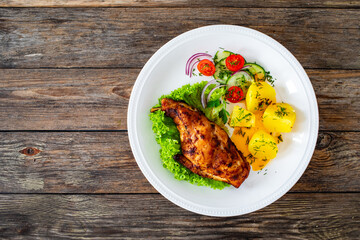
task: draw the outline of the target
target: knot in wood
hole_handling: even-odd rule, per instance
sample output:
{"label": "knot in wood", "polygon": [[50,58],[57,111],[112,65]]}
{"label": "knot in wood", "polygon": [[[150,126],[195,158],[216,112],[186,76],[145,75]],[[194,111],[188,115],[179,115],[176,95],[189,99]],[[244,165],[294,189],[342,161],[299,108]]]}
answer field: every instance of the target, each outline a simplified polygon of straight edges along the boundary
{"label": "knot in wood", "polygon": [[319,133],[316,146],[316,149],[320,150],[329,147],[329,146],[332,141],[332,136],[330,134],[326,133]]}
{"label": "knot in wood", "polygon": [[119,96],[127,99],[130,98],[131,90],[132,89],[127,89],[123,87],[117,86],[112,89],[112,93],[113,93]]}
{"label": "knot in wood", "polygon": [[23,149],[24,150],[18,151],[21,153],[28,156],[33,156],[39,153],[40,152],[42,152],[38,149],[30,147],[27,147]]}

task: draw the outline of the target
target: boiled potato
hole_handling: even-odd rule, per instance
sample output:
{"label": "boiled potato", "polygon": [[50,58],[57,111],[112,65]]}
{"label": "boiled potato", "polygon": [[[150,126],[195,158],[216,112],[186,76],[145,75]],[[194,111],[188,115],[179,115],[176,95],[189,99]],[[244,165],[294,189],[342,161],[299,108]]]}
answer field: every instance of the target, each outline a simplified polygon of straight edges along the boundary
{"label": "boiled potato", "polygon": [[251,167],[253,171],[257,171],[261,170],[268,164],[271,159],[263,159],[255,158],[252,160]]}
{"label": "boiled potato", "polygon": [[278,150],[278,148],[276,142],[273,137],[269,134],[262,130],[260,130],[255,133],[252,137],[249,143],[249,151],[255,158],[264,160],[272,159],[276,157]]}
{"label": "boiled potato", "polygon": [[262,118],[263,124],[266,129],[271,132],[290,132],[292,129],[296,118],[296,114],[294,110],[289,104],[285,103],[273,103],[267,107],[264,113]]}
{"label": "boiled potato", "polygon": [[269,104],[277,102],[276,101],[276,95],[275,90],[271,85],[266,82],[253,82],[249,88],[247,93],[246,96],[246,100],[247,110],[251,112],[254,112],[260,110],[260,111],[265,109]]}
{"label": "boiled potato", "polygon": [[241,127],[235,127],[233,133],[231,137],[232,142],[233,142],[239,151],[241,151],[244,156],[249,163],[251,162],[251,159],[248,158],[250,154],[248,147],[251,137],[253,136],[256,131],[256,129],[252,127],[253,128]]}
{"label": "boiled potato", "polygon": [[236,105],[233,110],[230,117],[230,121],[229,125],[232,127],[251,127],[255,126],[255,115],[247,110]]}

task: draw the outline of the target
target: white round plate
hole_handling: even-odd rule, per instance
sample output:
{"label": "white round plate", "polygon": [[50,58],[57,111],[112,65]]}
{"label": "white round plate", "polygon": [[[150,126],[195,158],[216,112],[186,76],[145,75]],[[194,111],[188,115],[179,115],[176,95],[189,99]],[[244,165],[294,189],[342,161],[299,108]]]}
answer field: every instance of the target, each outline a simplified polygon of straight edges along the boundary
{"label": "white round plate", "polygon": [[[244,27],[228,25],[213,25],[192,30],[177,36],[159,49],[148,61],[140,73],[133,88],[129,103],[127,124],[130,143],[134,156],[141,170],[150,183],[165,197],[177,205],[195,213],[212,216],[235,216],[252,212],[271,204],[282,196],[294,185],[304,172],[312,156],[316,144],[318,129],[318,111],[316,97],[309,78],[300,64],[292,54],[278,42],[266,35],[254,30]],[[283,134],[284,142],[279,145],[278,155],[260,172],[251,171],[249,176],[239,188],[229,187],[219,190],[193,185],[187,182],[174,179],[173,174],[163,167],[159,154],[159,146],[156,142],[149,116],[149,109],[158,102],[158,98],[185,84],[212,79],[208,77],[189,77],[185,75],[185,65],[189,57],[198,52],[207,52],[213,56],[220,47],[241,54],[249,62],[256,62],[263,66],[276,79],[275,84],[277,98],[292,105],[296,111],[297,117],[292,133]]]}

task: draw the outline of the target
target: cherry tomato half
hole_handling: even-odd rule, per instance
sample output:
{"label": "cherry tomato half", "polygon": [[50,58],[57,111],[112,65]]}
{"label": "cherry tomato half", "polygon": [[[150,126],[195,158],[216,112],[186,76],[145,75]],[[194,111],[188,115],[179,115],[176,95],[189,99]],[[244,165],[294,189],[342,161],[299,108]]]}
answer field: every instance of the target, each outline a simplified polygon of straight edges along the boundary
{"label": "cherry tomato half", "polygon": [[233,72],[240,70],[244,65],[245,61],[243,57],[241,55],[237,54],[233,54],[229,56],[225,59],[226,67],[231,71],[235,71]]}
{"label": "cherry tomato half", "polygon": [[226,99],[232,103],[236,103],[242,100],[244,96],[244,94],[241,88],[236,86],[233,86],[229,88],[226,94]]}
{"label": "cherry tomato half", "polygon": [[207,59],[203,59],[198,63],[197,68],[199,71],[201,73],[206,76],[212,76],[215,72],[215,66],[211,61]]}

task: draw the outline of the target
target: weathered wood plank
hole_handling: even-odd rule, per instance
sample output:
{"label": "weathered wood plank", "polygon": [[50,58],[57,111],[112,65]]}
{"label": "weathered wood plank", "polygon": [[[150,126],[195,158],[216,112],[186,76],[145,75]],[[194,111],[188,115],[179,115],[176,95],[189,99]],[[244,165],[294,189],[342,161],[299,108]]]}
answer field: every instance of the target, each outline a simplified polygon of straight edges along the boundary
{"label": "weathered wood plank", "polygon": [[[123,132],[52,132],[47,133],[43,132],[13,132],[7,133],[3,131],[0,135],[1,142],[0,150],[0,192],[23,193],[152,193],[156,192],[143,176],[134,159],[128,142],[127,133]],[[319,136],[317,147],[309,166],[304,175],[291,191],[298,192],[312,191],[327,192],[332,191],[339,192],[360,191],[360,180],[358,176],[360,169],[358,162],[360,151],[360,133],[347,132],[341,133],[321,132]],[[30,147],[42,151],[34,156],[28,156],[23,153],[36,153],[26,150]]]}
{"label": "weathered wood plank", "polygon": [[[0,69],[0,130],[108,130],[126,130],[127,106],[133,84],[141,69],[105,69],[101,70],[87,69],[56,69],[28,70]],[[360,105],[355,103],[360,102],[360,71],[320,70],[307,70],[315,90],[318,100],[320,112],[320,130],[360,130]]]}
{"label": "weathered wood plank", "polygon": [[148,0],[144,1],[124,0],[51,0],[53,1],[45,0],[4,0],[0,2],[0,7],[125,7],[198,7],[204,7],[208,6],[217,7],[258,7],[262,8],[273,7],[323,7],[331,8],[348,7],[360,7],[360,1],[357,0],[353,1],[338,1],[334,0],[330,1],[316,0],[293,0],[259,1],[245,0],[239,1],[233,0],[227,1],[207,0],[209,1],[201,0],[197,1],[185,0]]}
{"label": "weathered wood plank", "polygon": [[[54,132],[56,133],[1,133],[0,156],[1,167],[0,172],[0,192],[50,192],[55,193],[59,192],[102,193],[111,193],[156,192],[147,181],[138,167],[133,157],[128,140],[127,133],[123,132],[108,132],[104,133],[98,132],[75,133]],[[31,147],[42,151],[38,154],[31,157],[19,152],[27,147]]]}
{"label": "weathered wood plank", "polygon": [[131,239],[136,238],[157,239],[161,238],[182,239],[252,239],[260,236],[267,239],[357,239],[360,233],[359,228],[360,220],[360,194],[301,194],[287,194],[278,201],[259,211],[239,217],[219,218],[198,215],[185,210],[173,204],[158,194],[142,195],[6,195],[0,195],[0,233],[1,238],[18,239],[36,239],[40,238],[73,239]]}
{"label": "weathered wood plank", "polygon": [[133,70],[129,69],[117,70],[113,69],[109,70],[64,70],[0,70],[0,130],[12,130],[16,129],[21,130],[60,130],[85,129],[89,130],[102,129],[126,129],[126,121],[128,102],[131,92],[132,87],[140,70]]}
{"label": "weathered wood plank", "polygon": [[188,30],[211,24],[232,24],[250,27],[261,31],[273,37],[286,46],[299,60],[306,67],[315,68],[360,69],[360,57],[358,53],[360,46],[360,30],[359,26],[360,12],[356,9],[309,9],[297,8],[293,9],[273,8],[262,9],[252,8],[208,8],[201,10],[194,8],[104,8],[100,9],[86,8],[49,8],[45,10],[40,8],[1,8],[0,13],[0,68],[118,68],[122,67],[131,68],[137,68],[142,67],[152,54],[165,43],[174,37]]}
{"label": "weathered wood plank", "polygon": [[[360,132],[346,133],[319,132],[316,148],[312,159],[307,169],[304,174],[292,189],[292,191],[300,192],[305,190],[306,191],[335,192],[340,191],[340,192],[348,190],[351,191],[360,191],[360,182],[359,175],[360,167],[356,166],[360,158]],[[334,184],[337,186],[330,186]],[[356,187],[350,187],[357,185]]]}
{"label": "weathered wood plank", "polygon": [[360,99],[360,71],[328,71],[306,70],[311,80],[318,102],[320,122],[320,130],[360,130],[360,106],[357,106]]}

